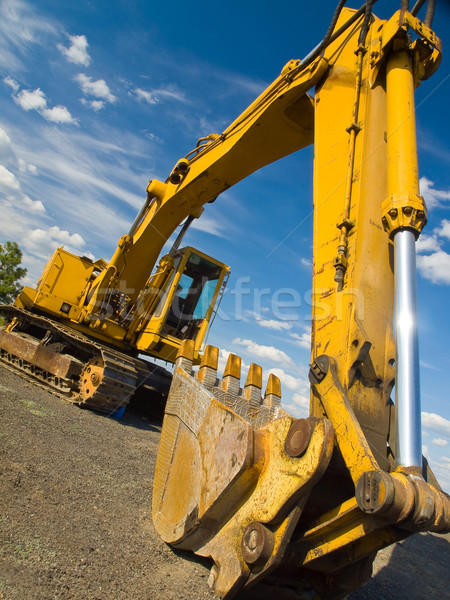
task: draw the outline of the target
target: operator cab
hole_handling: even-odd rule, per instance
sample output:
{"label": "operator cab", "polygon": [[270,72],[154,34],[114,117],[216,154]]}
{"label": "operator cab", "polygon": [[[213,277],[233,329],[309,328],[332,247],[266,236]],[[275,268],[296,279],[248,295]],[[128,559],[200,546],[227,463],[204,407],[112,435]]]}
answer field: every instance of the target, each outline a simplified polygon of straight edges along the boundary
{"label": "operator cab", "polygon": [[222,267],[214,262],[191,252],[180,276],[173,297],[172,302],[166,316],[166,321],[163,327],[163,332],[182,339],[194,337],[193,334],[205,317],[213,299],[222,271]]}
{"label": "operator cab", "polygon": [[[217,260],[191,247],[186,247],[177,251],[173,256],[173,267],[169,277],[159,292],[159,299],[147,324],[139,345],[141,351],[150,350],[152,355],[173,362],[181,342],[186,339],[194,339],[196,353],[200,352],[202,344],[208,329],[216,313],[230,273],[229,267]],[[147,348],[141,347],[144,340]]]}

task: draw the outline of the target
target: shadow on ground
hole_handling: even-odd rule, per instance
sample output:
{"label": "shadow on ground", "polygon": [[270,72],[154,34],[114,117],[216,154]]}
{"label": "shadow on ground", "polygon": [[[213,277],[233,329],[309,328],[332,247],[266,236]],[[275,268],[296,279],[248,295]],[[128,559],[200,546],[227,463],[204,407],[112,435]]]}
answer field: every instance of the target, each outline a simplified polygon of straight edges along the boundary
{"label": "shadow on ground", "polygon": [[379,553],[374,563],[373,577],[365,587],[349,596],[348,600],[422,600],[448,600],[450,596],[450,551],[449,534],[443,537],[427,533],[415,535],[384,550]]}

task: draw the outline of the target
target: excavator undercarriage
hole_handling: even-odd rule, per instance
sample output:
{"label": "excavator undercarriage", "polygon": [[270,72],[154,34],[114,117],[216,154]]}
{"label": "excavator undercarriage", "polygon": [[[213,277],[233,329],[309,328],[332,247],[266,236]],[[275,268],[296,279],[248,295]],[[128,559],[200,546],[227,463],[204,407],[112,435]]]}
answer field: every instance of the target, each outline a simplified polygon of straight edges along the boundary
{"label": "excavator undercarriage", "polygon": [[1,311],[14,325],[8,329],[0,329],[0,361],[3,365],[24,376],[56,395],[77,405],[109,415],[120,414],[133,398],[144,396],[147,404],[157,403],[160,409],[167,398],[172,376],[167,370],[162,367],[107,346],[78,333],[73,329],[44,316],[13,306],[4,306]]}

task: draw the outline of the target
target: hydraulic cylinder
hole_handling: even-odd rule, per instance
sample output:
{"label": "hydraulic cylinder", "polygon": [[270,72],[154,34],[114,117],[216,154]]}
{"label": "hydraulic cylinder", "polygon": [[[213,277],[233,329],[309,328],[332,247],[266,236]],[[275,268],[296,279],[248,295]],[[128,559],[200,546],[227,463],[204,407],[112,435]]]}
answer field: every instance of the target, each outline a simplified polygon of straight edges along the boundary
{"label": "hydraulic cylinder", "polygon": [[[416,259],[415,242],[421,228],[417,227],[417,216],[425,214],[425,207],[419,193],[418,169],[414,106],[414,81],[411,55],[405,48],[391,53],[387,61],[386,85],[387,101],[388,208],[388,216],[392,217],[391,237],[394,243],[395,266],[395,304],[396,368],[397,451],[396,462],[403,467],[421,467],[422,461],[420,390],[416,287]],[[422,227],[424,219],[419,218]]]}
{"label": "hydraulic cylinder", "polygon": [[417,323],[415,234],[407,229],[396,233],[394,237],[395,269],[395,321],[397,367],[396,374],[397,439],[397,464],[401,466],[422,466],[421,433],[419,355]]}

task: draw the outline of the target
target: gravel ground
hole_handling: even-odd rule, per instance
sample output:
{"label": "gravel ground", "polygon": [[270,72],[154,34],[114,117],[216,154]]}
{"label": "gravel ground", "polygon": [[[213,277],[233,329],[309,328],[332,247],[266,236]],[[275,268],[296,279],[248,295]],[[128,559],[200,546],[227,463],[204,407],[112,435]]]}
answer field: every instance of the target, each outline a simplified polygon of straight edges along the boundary
{"label": "gravel ground", "polygon": [[[160,427],[142,416],[126,413],[122,421],[118,422],[73,406],[38,388],[0,366],[0,403],[2,414],[0,429],[0,463],[2,494],[0,500],[0,598],[6,600],[144,600],[163,598],[169,600],[212,600],[214,596],[207,586],[209,564],[187,553],[175,552],[163,543],[154,529],[151,520],[151,488]],[[379,553],[375,563],[374,576],[366,587],[350,596],[349,600],[391,600],[450,599],[450,537],[422,533]]]}

